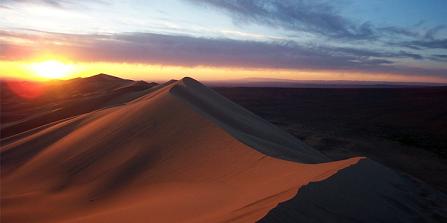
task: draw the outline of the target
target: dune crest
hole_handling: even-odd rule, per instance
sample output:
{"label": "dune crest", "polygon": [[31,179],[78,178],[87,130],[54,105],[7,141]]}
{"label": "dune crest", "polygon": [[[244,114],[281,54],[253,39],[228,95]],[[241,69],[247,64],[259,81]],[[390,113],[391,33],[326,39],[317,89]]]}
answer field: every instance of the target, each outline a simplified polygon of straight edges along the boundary
{"label": "dune crest", "polygon": [[220,96],[189,77],[178,81],[172,81],[132,101],[125,104],[77,116],[45,126],[28,134],[8,140],[1,148],[2,163],[1,220],[8,222],[254,222],[260,219],[281,202],[291,199],[302,186],[326,179],[344,168],[357,163],[362,158],[355,158],[329,163],[324,156],[291,136]]}
{"label": "dune crest", "polygon": [[259,151],[273,157],[304,163],[317,163],[329,161],[323,154],[305,144],[291,135],[272,124],[255,115],[249,111],[225,98],[191,78],[184,78],[171,88],[171,92],[193,106],[204,115],[212,120],[242,142]]}

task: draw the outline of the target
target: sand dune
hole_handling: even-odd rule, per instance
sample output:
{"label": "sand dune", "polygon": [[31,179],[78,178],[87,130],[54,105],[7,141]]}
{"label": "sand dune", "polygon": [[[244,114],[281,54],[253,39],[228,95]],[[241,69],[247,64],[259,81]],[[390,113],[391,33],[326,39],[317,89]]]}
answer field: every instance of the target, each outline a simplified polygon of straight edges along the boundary
{"label": "sand dune", "polygon": [[[271,149],[280,148],[294,149],[297,157],[303,155],[302,162],[316,162],[326,159],[322,155],[282,132],[246,112],[239,109],[216,111],[223,99],[209,93],[207,89],[191,79],[184,79],[168,85],[126,104],[85,114],[45,126],[26,134],[8,139],[1,149],[2,165],[2,221],[7,222],[205,222],[253,222],[260,219],[279,203],[293,197],[301,186],[325,179],[340,170],[357,162],[361,158],[356,158],[335,162],[316,164],[308,164],[286,161],[271,157],[259,152],[248,145],[261,145],[263,153],[278,153],[268,150],[268,145],[274,145]],[[273,128],[266,131],[265,126]]]}
{"label": "sand dune", "polygon": [[59,120],[103,108],[118,105],[146,94],[149,89],[157,85],[156,83],[149,83],[142,81],[135,81],[123,79],[104,74],[100,74],[85,78],[77,78],[69,80],[59,81],[52,81],[40,83],[20,81],[0,81],[1,99],[1,104],[2,110],[0,114],[0,120],[2,124],[0,127],[2,133],[0,138],[6,137]]}
{"label": "sand dune", "polygon": [[284,223],[301,222],[394,222],[410,223],[431,222],[447,222],[447,196],[441,192],[435,190],[429,186],[407,175],[400,174],[370,159],[362,159],[357,164],[341,170],[335,175],[326,180],[304,186],[295,197],[279,205],[269,212],[270,213],[258,222],[263,223],[269,223],[280,222]]}
{"label": "sand dune", "polygon": [[179,81],[173,81],[127,96],[109,101],[110,106],[91,112],[59,120],[1,140],[1,222],[227,222],[367,222],[414,221],[432,219],[443,219],[445,212],[439,204],[446,201],[445,196],[421,201],[416,193],[427,192],[413,187],[412,183],[377,163],[360,157],[331,162],[324,155],[190,78],[185,78]]}
{"label": "sand dune", "polygon": [[253,148],[265,154],[283,159],[307,163],[314,163],[328,161],[322,154],[298,140],[289,134],[281,130],[277,127],[253,114],[247,110],[237,105],[196,81],[190,78],[185,78],[170,90],[173,94],[179,97],[189,104],[193,105],[195,109],[214,121],[235,137]]}

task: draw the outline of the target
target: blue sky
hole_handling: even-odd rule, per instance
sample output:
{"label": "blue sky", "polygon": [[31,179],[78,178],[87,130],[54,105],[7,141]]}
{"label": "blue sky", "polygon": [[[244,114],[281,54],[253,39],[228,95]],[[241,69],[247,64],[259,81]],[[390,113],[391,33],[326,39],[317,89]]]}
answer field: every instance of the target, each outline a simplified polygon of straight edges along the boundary
{"label": "blue sky", "polygon": [[0,60],[7,61],[28,59],[45,50],[71,52],[75,60],[90,61],[137,63],[192,67],[196,66],[281,69],[314,71],[318,72],[331,71],[366,73],[384,73],[410,77],[433,78],[447,82],[447,1],[383,0],[356,1],[346,0],[333,1],[287,0],[175,0],[153,1],[132,0],[128,1],[106,0],[93,1],[73,0],[1,0],[0,5]]}

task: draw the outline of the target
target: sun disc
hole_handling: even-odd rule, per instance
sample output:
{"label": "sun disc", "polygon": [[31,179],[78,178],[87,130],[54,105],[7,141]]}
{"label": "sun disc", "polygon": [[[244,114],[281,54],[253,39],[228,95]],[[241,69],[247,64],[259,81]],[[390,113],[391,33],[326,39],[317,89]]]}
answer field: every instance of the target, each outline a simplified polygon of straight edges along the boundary
{"label": "sun disc", "polygon": [[45,78],[54,79],[66,77],[68,75],[73,71],[73,69],[72,65],[65,64],[58,61],[52,60],[50,61],[46,61],[42,62],[34,63],[31,65],[31,69],[39,76]]}

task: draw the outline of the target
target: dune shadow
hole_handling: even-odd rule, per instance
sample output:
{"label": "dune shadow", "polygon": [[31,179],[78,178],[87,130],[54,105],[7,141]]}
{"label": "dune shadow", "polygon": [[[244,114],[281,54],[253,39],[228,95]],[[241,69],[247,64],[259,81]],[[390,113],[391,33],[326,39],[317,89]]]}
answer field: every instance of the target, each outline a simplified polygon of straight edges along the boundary
{"label": "dune shadow", "polygon": [[[16,146],[12,149],[3,150],[0,154],[0,163],[2,170],[2,175],[10,173],[21,166],[47,148],[51,145],[55,143],[71,133],[77,129],[79,124],[83,121],[80,119],[72,122],[55,130],[52,130],[40,136],[27,141],[20,145]],[[44,129],[40,131],[46,131]]]}

